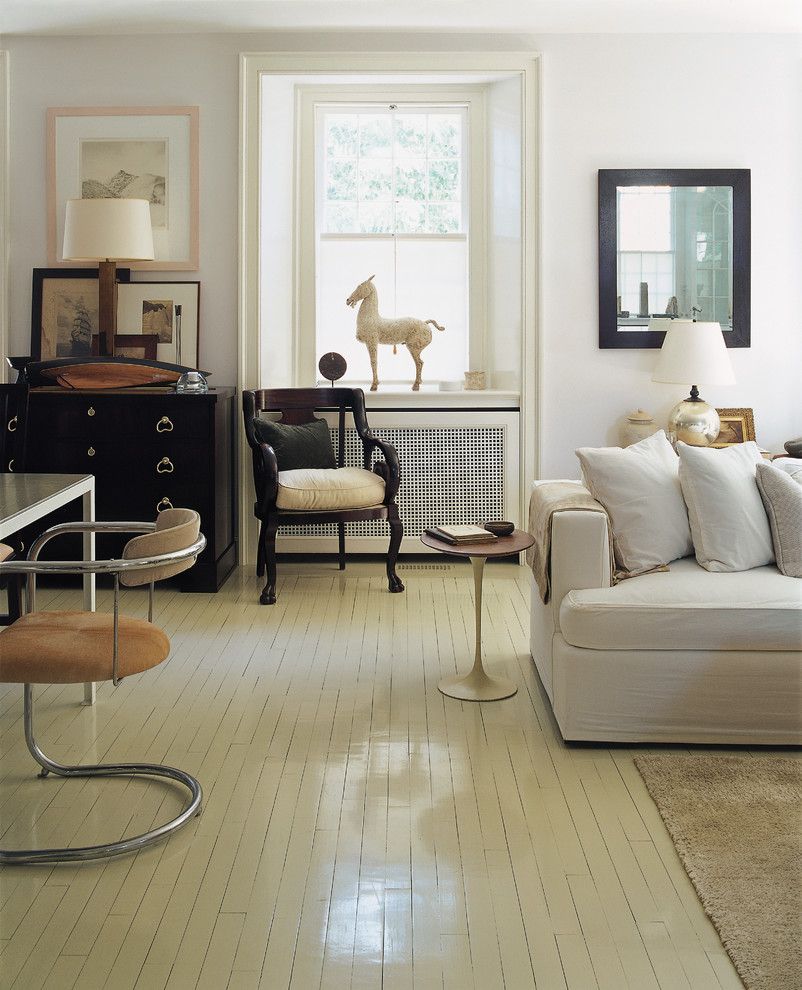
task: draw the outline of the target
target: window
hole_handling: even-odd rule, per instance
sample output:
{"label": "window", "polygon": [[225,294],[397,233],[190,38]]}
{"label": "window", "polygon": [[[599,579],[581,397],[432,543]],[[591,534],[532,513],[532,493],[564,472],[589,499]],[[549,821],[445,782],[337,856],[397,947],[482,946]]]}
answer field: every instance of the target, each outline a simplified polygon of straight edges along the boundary
{"label": "window", "polygon": [[[423,351],[424,383],[461,379],[469,364],[471,203],[469,178],[470,114],[467,104],[417,103],[413,104],[337,103],[320,101],[314,106],[315,176],[314,258],[315,272],[315,353],[342,352],[348,363],[347,380],[370,380],[368,349],[355,339],[356,313],[345,306],[345,299],[359,283],[374,275],[381,315],[390,318],[405,316],[433,319],[447,328]],[[381,347],[379,354],[379,379],[384,383],[408,384],[415,374],[407,348]]]}
{"label": "window", "polygon": [[619,188],[619,228],[618,232],[619,262],[618,284],[621,291],[621,309],[634,314],[640,314],[640,283],[648,283],[650,313],[662,313],[675,292],[675,254],[673,246],[672,217],[672,196],[670,187],[644,187]]}

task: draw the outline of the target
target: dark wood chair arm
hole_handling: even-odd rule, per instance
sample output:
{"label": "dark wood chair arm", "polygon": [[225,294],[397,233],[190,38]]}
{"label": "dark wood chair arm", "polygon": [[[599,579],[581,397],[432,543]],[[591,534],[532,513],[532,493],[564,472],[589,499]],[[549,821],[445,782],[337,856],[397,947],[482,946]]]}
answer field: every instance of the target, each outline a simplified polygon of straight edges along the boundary
{"label": "dark wood chair arm", "polygon": [[258,510],[257,514],[261,519],[270,510],[274,508],[278,492],[278,464],[274,449],[266,443],[258,442],[251,447],[252,451],[254,480]]}
{"label": "dark wood chair arm", "polygon": [[352,411],[356,430],[363,443],[364,459],[363,467],[369,471],[372,453],[374,448],[380,451],[384,460],[384,464],[378,463],[373,466],[374,472],[381,475],[385,482],[385,495],[384,504],[389,504],[394,500],[400,485],[400,465],[396,449],[393,444],[387,441],[380,440],[373,435],[369,427],[366,412],[364,392],[360,389],[354,389]]}
{"label": "dark wood chair arm", "polygon": [[251,390],[243,390],[242,400],[246,437],[252,453],[254,483],[256,492],[257,516],[262,519],[272,507],[274,508],[278,490],[278,466],[275,451],[271,446],[259,439],[255,429],[255,420],[257,415],[256,402],[257,393]]}
{"label": "dark wood chair arm", "polygon": [[369,431],[362,438],[364,453],[364,467],[369,470],[372,453],[374,448],[380,451],[384,460],[374,464],[372,470],[383,477],[385,484],[385,495],[384,504],[389,504],[396,498],[400,485],[400,465],[396,448],[392,443],[376,438]]}

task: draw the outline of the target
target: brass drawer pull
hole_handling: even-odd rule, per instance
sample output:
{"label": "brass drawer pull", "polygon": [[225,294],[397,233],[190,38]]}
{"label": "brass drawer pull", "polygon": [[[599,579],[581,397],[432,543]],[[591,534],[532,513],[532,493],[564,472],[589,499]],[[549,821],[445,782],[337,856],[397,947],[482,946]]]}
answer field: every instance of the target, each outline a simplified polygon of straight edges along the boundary
{"label": "brass drawer pull", "polygon": [[157,473],[173,473],[174,469],[174,466],[168,457],[164,456],[157,465],[156,468]]}
{"label": "brass drawer pull", "polygon": [[87,411],[87,415],[91,417],[95,416],[96,412],[94,408],[90,406]]}
{"label": "brass drawer pull", "polygon": [[18,417],[15,415],[8,421],[7,428],[8,432],[15,432],[17,428]]}
{"label": "brass drawer pull", "polygon": [[172,509],[173,505],[168,497],[163,497],[157,504],[156,509],[158,514],[166,509]]}
{"label": "brass drawer pull", "polygon": [[174,426],[168,416],[162,416],[156,425],[156,432],[160,433],[167,432],[171,432],[174,430]]}
{"label": "brass drawer pull", "polygon": [[95,456],[96,452],[94,448],[90,446],[87,451],[87,456],[91,457]]}

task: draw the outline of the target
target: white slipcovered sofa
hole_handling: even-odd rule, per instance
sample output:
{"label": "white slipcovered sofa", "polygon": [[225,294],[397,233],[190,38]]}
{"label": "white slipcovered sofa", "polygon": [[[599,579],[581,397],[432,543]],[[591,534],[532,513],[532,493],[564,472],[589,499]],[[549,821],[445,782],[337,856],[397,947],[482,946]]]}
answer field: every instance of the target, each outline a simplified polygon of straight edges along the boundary
{"label": "white slipcovered sofa", "polygon": [[606,514],[599,512],[566,509],[553,514],[551,536],[551,598],[544,604],[533,579],[531,614],[531,652],[564,740],[782,745],[802,743],[802,580],[783,575],[772,565],[735,573],[712,573],[699,566],[693,556],[672,562],[669,571],[645,574],[612,585]]}

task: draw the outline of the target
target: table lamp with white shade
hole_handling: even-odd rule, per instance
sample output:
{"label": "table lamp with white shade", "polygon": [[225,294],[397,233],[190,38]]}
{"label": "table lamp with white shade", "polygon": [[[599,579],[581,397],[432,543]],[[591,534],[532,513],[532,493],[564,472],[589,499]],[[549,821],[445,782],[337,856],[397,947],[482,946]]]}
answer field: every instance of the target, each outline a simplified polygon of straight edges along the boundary
{"label": "table lamp with white shade", "polygon": [[150,206],[146,199],[70,199],[66,204],[63,250],[63,260],[99,261],[99,326],[101,354],[113,355],[116,330],[116,261],[131,261],[152,260],[154,256]]}
{"label": "table lamp with white shade", "polygon": [[720,420],[716,409],[699,397],[698,385],[727,385],[735,383],[735,377],[719,323],[674,319],[652,321],[649,329],[666,330],[666,335],[652,377],[652,381],[691,385],[690,396],[676,405],[669,414],[668,433],[672,442],[680,440],[690,445],[707,446],[715,442],[720,430]]}

